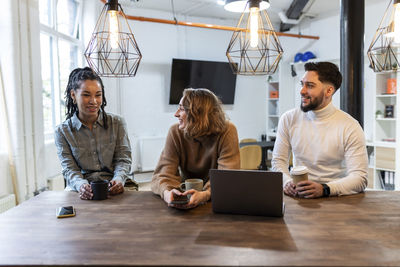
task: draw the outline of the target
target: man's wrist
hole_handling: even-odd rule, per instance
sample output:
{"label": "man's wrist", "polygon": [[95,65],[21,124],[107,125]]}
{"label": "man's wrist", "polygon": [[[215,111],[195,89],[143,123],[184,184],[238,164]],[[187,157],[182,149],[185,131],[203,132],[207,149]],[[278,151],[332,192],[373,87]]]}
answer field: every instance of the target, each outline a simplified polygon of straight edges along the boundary
{"label": "man's wrist", "polygon": [[326,184],[322,184],[323,190],[323,195],[321,196],[325,197],[329,197],[330,195],[330,187]]}

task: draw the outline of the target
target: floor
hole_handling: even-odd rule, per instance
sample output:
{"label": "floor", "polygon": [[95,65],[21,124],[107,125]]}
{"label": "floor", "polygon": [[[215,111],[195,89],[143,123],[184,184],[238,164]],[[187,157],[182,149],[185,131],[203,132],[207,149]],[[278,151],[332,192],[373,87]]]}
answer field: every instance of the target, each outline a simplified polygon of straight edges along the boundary
{"label": "floor", "polygon": [[151,191],[150,186],[151,181],[153,173],[154,172],[146,172],[142,173],[134,173],[134,179],[139,185],[139,191]]}

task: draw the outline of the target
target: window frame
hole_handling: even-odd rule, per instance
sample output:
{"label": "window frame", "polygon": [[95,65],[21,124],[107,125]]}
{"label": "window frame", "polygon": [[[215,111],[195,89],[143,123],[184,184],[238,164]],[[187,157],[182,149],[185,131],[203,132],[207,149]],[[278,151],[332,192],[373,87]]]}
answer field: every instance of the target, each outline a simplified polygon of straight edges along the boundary
{"label": "window frame", "polygon": [[[52,105],[51,109],[52,115],[51,121],[52,127],[51,131],[46,131],[46,128],[43,129],[44,139],[46,143],[53,142],[54,137],[53,135],[55,127],[62,122],[63,115],[65,111],[62,107],[61,102],[63,99],[63,92],[65,88],[61,88],[60,65],[60,60],[59,41],[61,40],[77,47],[78,53],[76,65],[79,66],[84,64],[84,47],[82,34],[83,26],[83,19],[82,14],[83,4],[83,0],[72,0],[77,3],[77,14],[75,20],[73,33],[76,38],[67,34],[58,31],[57,26],[57,4],[58,0],[48,0],[49,8],[50,26],[41,22],[40,23],[40,34],[44,34],[49,37],[50,43],[49,59],[51,63],[52,67],[50,68],[51,100]],[[42,63],[42,56],[41,58],[41,65]]]}

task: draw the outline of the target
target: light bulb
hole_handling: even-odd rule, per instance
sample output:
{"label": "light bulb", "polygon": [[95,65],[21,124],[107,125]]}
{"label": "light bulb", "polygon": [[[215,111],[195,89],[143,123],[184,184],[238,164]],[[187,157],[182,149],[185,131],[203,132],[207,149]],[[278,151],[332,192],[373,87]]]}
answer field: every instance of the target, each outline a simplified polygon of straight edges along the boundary
{"label": "light bulb", "polygon": [[109,19],[109,23],[110,39],[111,47],[114,49],[118,48],[118,38],[119,34],[118,17],[118,11],[114,10],[110,10],[108,11]]}
{"label": "light bulb", "polygon": [[250,46],[253,47],[253,48],[258,46],[258,38],[259,40],[258,33],[258,24],[259,8],[257,7],[254,7],[250,8]]}

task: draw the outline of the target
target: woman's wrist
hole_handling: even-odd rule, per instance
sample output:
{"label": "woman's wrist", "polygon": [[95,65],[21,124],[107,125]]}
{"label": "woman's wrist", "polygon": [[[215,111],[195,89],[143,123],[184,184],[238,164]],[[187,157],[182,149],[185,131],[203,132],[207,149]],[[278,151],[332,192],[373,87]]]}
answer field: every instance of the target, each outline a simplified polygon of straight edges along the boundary
{"label": "woman's wrist", "polygon": [[204,198],[204,202],[206,202],[210,200],[211,198],[211,192],[208,190],[204,191],[203,190]]}
{"label": "woman's wrist", "polygon": [[170,190],[167,190],[167,189],[163,191],[163,198],[165,202],[169,203],[168,198],[169,198],[169,194]]}

